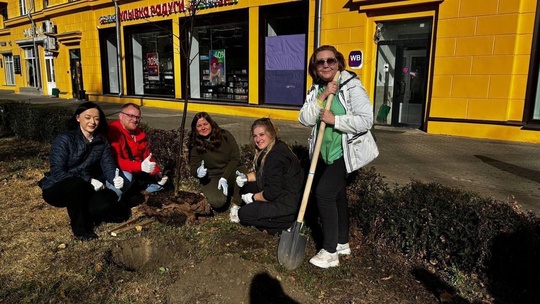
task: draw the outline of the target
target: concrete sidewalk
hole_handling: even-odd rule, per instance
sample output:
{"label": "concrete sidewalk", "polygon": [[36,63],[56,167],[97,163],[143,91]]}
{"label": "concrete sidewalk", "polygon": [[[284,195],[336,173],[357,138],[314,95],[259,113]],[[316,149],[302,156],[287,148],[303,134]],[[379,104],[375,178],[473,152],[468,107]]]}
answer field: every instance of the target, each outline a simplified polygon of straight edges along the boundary
{"label": "concrete sidewalk", "polygon": [[[376,126],[375,131],[381,155],[371,164],[385,179],[390,184],[405,184],[413,179],[425,182],[438,182],[445,185],[475,192],[481,195],[505,201],[513,197],[527,210],[540,214],[540,166],[539,147],[535,144],[519,143],[491,140],[486,140],[427,134],[417,130]],[[182,111],[142,107],[143,121],[153,128],[168,129],[176,129],[180,127],[182,116]],[[236,138],[239,144],[250,143],[251,136],[249,130],[254,118],[234,117],[210,113],[220,126],[230,131]],[[289,143],[306,144],[310,131],[295,121],[275,120],[276,125],[280,128],[280,138]],[[0,99],[12,99],[34,103],[63,105],[75,109],[81,102],[74,99],[60,99],[43,96],[24,95],[0,92]],[[122,104],[108,103],[99,103],[108,118],[115,118]],[[186,119],[186,128],[189,129],[194,112],[188,112]]]}

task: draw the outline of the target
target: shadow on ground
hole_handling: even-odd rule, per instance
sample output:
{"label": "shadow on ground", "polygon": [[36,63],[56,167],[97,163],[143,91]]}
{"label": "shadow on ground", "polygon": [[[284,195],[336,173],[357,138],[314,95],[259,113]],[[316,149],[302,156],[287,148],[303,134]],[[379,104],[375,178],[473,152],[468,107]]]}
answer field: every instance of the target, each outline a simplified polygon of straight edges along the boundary
{"label": "shadow on ground", "polygon": [[524,225],[511,233],[502,233],[494,239],[491,251],[491,256],[486,269],[488,279],[490,292],[497,302],[495,303],[538,303],[538,296],[537,289],[540,284],[540,261],[538,258],[540,255],[540,227],[537,225]]}
{"label": "shadow on ground", "polygon": [[460,296],[456,295],[456,290],[448,284],[442,280],[434,274],[423,268],[414,268],[411,272],[414,277],[431,293],[443,303],[464,304],[469,304],[470,302]]}
{"label": "shadow on ground", "polygon": [[540,172],[538,171],[529,169],[508,163],[482,155],[473,155],[479,159],[483,162],[496,168],[502,171],[536,182],[540,183]]}
{"label": "shadow on ground", "polygon": [[300,303],[286,295],[279,281],[278,281],[265,272],[256,275],[253,279],[251,283],[250,290],[250,303],[267,304],[273,303],[296,304]]}

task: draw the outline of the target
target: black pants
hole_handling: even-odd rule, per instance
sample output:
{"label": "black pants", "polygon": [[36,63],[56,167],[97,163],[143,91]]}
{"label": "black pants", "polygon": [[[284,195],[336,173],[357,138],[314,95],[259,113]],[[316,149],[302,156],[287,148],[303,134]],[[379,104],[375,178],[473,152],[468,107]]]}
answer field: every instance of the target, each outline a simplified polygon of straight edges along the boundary
{"label": "black pants", "polygon": [[77,236],[82,235],[89,232],[93,232],[94,226],[96,221],[100,221],[102,217],[110,212],[112,206],[116,204],[118,198],[114,191],[107,189],[101,190],[96,192],[93,187],[89,182],[77,177],[70,177],[59,182],[50,188],[43,190],[42,197],[49,204],[56,207],[66,207],[70,218],[70,222],[73,233]]}
{"label": "black pants", "polygon": [[336,252],[337,243],[347,243],[349,236],[349,224],[348,203],[346,195],[346,189],[347,173],[343,157],[329,165],[325,164],[322,160],[318,161],[316,190],[315,193],[316,201],[322,226],[323,238],[323,248],[330,253]]}
{"label": "black pants", "polygon": [[276,214],[276,203],[270,202],[255,202],[243,205],[239,210],[240,223],[247,226],[253,226],[260,230],[265,230],[270,234],[276,234],[291,227],[296,218],[296,214],[272,217],[269,217],[269,214]]}

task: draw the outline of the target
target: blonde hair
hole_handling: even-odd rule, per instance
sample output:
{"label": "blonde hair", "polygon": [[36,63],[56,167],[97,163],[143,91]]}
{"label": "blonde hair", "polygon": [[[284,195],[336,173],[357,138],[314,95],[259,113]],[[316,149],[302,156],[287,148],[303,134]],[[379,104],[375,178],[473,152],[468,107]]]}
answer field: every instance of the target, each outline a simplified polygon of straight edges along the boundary
{"label": "blonde hair", "polygon": [[[277,140],[277,134],[278,130],[269,118],[261,118],[256,120],[255,120],[251,127],[251,133],[253,134],[254,129],[258,127],[263,127],[271,139],[271,141],[265,149],[261,150],[257,149],[254,143],[252,143],[255,151],[254,156],[252,167],[252,171],[257,173],[258,175],[262,174],[262,170],[264,166],[264,163],[268,154],[274,146]],[[260,172],[256,172],[257,161],[261,153],[265,153],[261,161]]]}

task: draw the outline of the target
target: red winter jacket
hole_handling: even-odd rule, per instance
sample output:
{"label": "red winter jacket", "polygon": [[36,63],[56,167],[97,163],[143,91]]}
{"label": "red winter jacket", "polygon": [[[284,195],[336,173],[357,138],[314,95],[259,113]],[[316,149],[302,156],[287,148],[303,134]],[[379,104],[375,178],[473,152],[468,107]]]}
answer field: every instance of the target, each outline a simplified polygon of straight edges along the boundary
{"label": "red winter jacket", "polygon": [[[142,172],[141,168],[141,164],[143,161],[151,152],[149,148],[148,140],[144,131],[138,128],[131,134],[122,126],[120,120],[115,120],[109,124],[106,136],[111,145],[112,153],[118,164],[121,170],[133,173],[137,173]],[[155,170],[150,175],[154,175],[162,171],[156,164]],[[127,148],[128,146],[131,153],[131,158]],[[152,156],[151,160],[155,162]]]}

